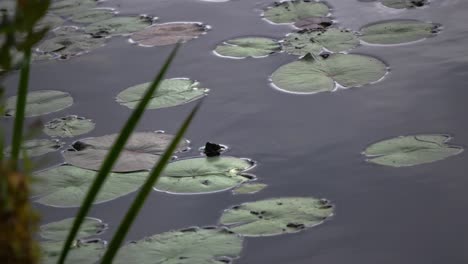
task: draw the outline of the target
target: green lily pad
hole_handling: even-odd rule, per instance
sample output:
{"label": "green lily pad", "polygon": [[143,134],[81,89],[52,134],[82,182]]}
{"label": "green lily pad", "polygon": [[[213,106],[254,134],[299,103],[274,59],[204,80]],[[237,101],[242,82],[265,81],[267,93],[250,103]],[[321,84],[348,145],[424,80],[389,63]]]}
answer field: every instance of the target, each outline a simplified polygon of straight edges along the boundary
{"label": "green lily pad", "polygon": [[432,135],[423,135],[403,136],[386,140],[373,144],[366,149],[363,154],[369,157],[368,161],[376,164],[395,167],[402,167],[411,166],[438,161],[461,153],[463,149],[457,146],[453,146],[445,144],[452,138],[446,135]]}
{"label": "green lily pad", "polygon": [[[68,218],[60,221],[50,223],[40,226],[40,236],[46,239],[60,241],[64,241],[67,237],[73,224],[74,218]],[[86,217],[83,222],[75,239],[81,239],[102,234],[107,228],[107,224],[103,223],[101,220],[94,218]]]}
{"label": "green lily pad", "polygon": [[430,2],[426,0],[382,0],[381,4],[382,3],[385,6],[392,8],[399,9],[412,8],[421,7],[428,4]]}
{"label": "green lily pad", "polygon": [[207,31],[207,27],[201,23],[177,22],[178,23],[173,23],[157,24],[135,33],[131,37],[131,41],[143,46],[149,47],[169,45],[175,44],[179,42],[186,42],[192,39],[199,37]]}
{"label": "green lily pad", "polygon": [[344,29],[331,28],[323,31],[309,30],[305,30],[287,35],[283,43],[283,48],[285,52],[295,55],[305,55],[308,53],[319,54],[325,49],[332,52],[340,52],[352,49],[359,45],[359,40],[354,33]]}
{"label": "green lily pad", "polygon": [[[135,132],[131,136],[113,168],[112,172],[126,172],[146,170],[152,169],[159,159],[159,157],[169,145],[174,136],[167,134],[155,132]],[[82,139],[74,143],[73,148],[62,152],[66,162],[72,165],[83,168],[93,170],[99,170],[110,149],[117,137],[117,134],[112,134],[99,137]],[[188,149],[188,140],[182,140],[175,152],[180,152]]]}
{"label": "green lily pad", "polygon": [[107,8],[99,8],[97,9],[88,9],[78,13],[74,14],[71,18],[72,21],[76,23],[94,23],[109,19],[113,17],[116,13],[113,9]]}
{"label": "green lily pad", "polygon": [[87,133],[93,130],[95,126],[94,122],[91,120],[83,117],[79,117],[75,115],[70,115],[68,116],[54,119],[44,125],[44,130],[43,128],[44,133],[50,136],[55,137],[73,137]]}
{"label": "green lily pad", "polygon": [[[62,165],[35,173],[34,177],[37,181],[33,189],[33,193],[38,199],[35,201],[41,204],[57,207],[75,207],[80,206],[96,176],[96,171],[84,169],[68,165]],[[99,193],[95,202],[97,204],[112,200],[136,191],[146,179],[148,172],[142,171],[143,172],[121,173],[110,173],[104,185]]]}
{"label": "green lily pad", "polygon": [[[200,83],[186,78],[175,78],[171,79],[167,79],[162,81],[159,87],[153,95],[146,109],[155,109],[175,106],[194,101],[203,97],[208,93],[209,89],[204,88],[200,88]],[[150,84],[151,83],[144,83],[130,87],[124,90],[117,95],[116,100],[119,104],[123,105],[133,110],[140,102]]]}
{"label": "green lily pad", "polygon": [[46,53],[55,53],[60,55],[60,58],[65,59],[70,57],[77,56],[90,51],[97,48],[104,46],[105,42],[105,38],[95,38],[89,35],[85,34],[69,34],[55,37],[51,39],[46,40],[38,46],[38,51]]}
{"label": "green lily pad", "polygon": [[85,27],[84,30],[85,32],[94,36],[98,36],[121,35],[130,34],[134,32],[142,30],[151,25],[152,23],[151,19],[144,17],[115,17],[112,18],[93,23]]}
{"label": "green lily pad", "polygon": [[363,27],[361,30],[362,35],[361,39],[367,43],[376,44],[396,44],[412,42],[433,36],[437,32],[439,27],[435,24],[412,20],[396,20],[394,21],[381,22]]}
{"label": "green lily pad", "polygon": [[211,264],[232,263],[233,259],[239,257],[240,253],[242,249],[243,239],[239,236],[222,228],[201,228],[195,227],[186,229],[168,232],[145,238],[139,241],[129,243],[120,249],[114,261],[117,264],[126,264],[130,263],[147,264],[161,263],[174,264]]}
{"label": "green lily pad", "polygon": [[[78,240],[74,242],[71,248],[67,257],[66,263],[89,264],[96,263],[104,254],[106,247],[105,241],[94,239],[96,240],[84,241]],[[62,241],[58,242],[52,241],[45,241],[40,244],[42,250],[41,255],[42,259],[40,264],[56,264],[60,255],[63,245]]]}
{"label": "green lily pad", "polygon": [[252,194],[260,191],[267,187],[267,185],[262,183],[245,183],[233,190],[234,195],[235,194]]}
{"label": "green lily pad", "polygon": [[253,176],[242,174],[253,166],[252,162],[247,160],[233,157],[200,157],[181,160],[173,162],[167,165],[162,175],[155,186],[155,190],[177,194],[196,194],[217,192],[227,190],[237,186],[242,183],[251,180]]}
{"label": "green lily pad", "polygon": [[[29,92],[27,96],[27,102],[25,112],[25,117],[31,117],[43,115],[59,111],[69,107],[73,104],[73,99],[68,93],[59,91],[49,90],[40,90],[38,91]],[[6,106],[5,116],[14,116],[16,111],[16,104],[17,96],[13,96],[7,99]]]}
{"label": "green lily pad", "polygon": [[54,35],[59,36],[67,36],[74,35],[83,34],[83,32],[79,27],[75,26],[68,25],[66,26],[61,26],[53,30]]}
{"label": "green lily pad", "polygon": [[[36,139],[32,140],[27,140],[22,143],[22,151],[26,151],[27,156],[30,157],[35,157],[40,156],[56,151],[62,147],[64,143],[58,140],[48,139]],[[9,156],[11,152],[11,147],[7,147],[5,150],[5,154]],[[21,158],[22,157],[22,153],[20,153]]]}
{"label": "green lily pad", "polygon": [[289,92],[304,94],[311,94],[315,93],[335,90],[336,86],[335,82],[344,87],[356,87],[375,82],[381,79],[387,72],[386,64],[375,58],[367,56],[354,54],[332,54],[326,59],[319,56],[313,57],[309,54],[302,59],[282,66],[273,73],[271,78],[274,85],[281,90]]}
{"label": "green lily pad", "polygon": [[252,58],[264,57],[281,50],[281,45],[275,40],[269,38],[257,37],[248,37],[244,38],[238,38],[226,41],[216,47],[215,52],[217,54],[226,57],[239,58],[254,57]]}
{"label": "green lily pad", "polygon": [[246,203],[233,207],[225,211],[220,219],[220,223],[230,227],[230,230],[241,235],[250,237],[278,235],[288,233],[295,233],[322,223],[322,222],[333,214],[333,206],[326,200],[307,197],[292,197],[290,198],[284,198],[270,199]]}
{"label": "green lily pad", "polygon": [[78,13],[82,12],[85,10],[96,7],[98,1],[94,0],[61,0],[59,1],[52,1],[50,9],[50,12],[62,16],[69,16]]}
{"label": "green lily pad", "polygon": [[329,7],[325,4],[321,2],[298,0],[294,0],[292,1],[288,1],[277,3],[272,7],[268,9],[264,12],[264,18],[274,23],[293,23],[307,18],[314,17],[323,17],[328,15],[329,11]]}
{"label": "green lily pad", "polygon": [[36,27],[37,29],[41,29],[45,27],[50,27],[48,28],[53,29],[60,26],[64,23],[64,20],[58,16],[56,15],[50,14],[48,14],[42,18],[37,24]]}

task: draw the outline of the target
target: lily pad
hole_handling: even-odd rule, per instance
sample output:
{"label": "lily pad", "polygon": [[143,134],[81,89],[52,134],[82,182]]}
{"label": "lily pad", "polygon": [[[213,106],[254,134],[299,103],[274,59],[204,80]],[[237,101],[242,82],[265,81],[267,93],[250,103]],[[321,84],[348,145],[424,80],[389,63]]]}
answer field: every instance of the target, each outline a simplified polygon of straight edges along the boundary
{"label": "lily pad", "polygon": [[446,135],[423,135],[403,136],[382,141],[371,145],[364,151],[364,155],[369,157],[368,161],[376,164],[395,167],[402,167],[411,166],[438,161],[461,153],[463,149],[457,146],[453,146],[445,144],[452,138]]}
{"label": "lily pad", "polygon": [[[31,117],[43,115],[59,111],[69,107],[73,104],[73,99],[69,93],[59,91],[51,90],[41,90],[28,93],[27,98],[27,102],[25,112],[25,117]],[[17,96],[9,97],[6,103],[6,107],[5,116],[14,116],[16,111],[16,104]]]}
{"label": "lily pad", "polygon": [[116,13],[113,9],[107,8],[100,8],[96,9],[88,9],[82,12],[77,13],[72,16],[71,20],[76,23],[94,23],[112,18]]}
{"label": "lily pad", "polygon": [[264,57],[281,50],[281,45],[275,40],[269,38],[257,37],[248,37],[244,38],[238,38],[226,41],[216,47],[215,53],[221,56],[236,58],[257,57]]}
{"label": "lily pad", "polygon": [[68,116],[54,119],[49,122],[45,124],[43,131],[48,135],[53,137],[57,136],[58,137],[73,137],[87,133],[93,130],[95,126],[94,122],[91,120],[83,117],[79,117],[75,115],[70,115]]}
{"label": "lily pad", "polygon": [[240,253],[242,249],[243,239],[239,236],[222,228],[202,228],[195,227],[186,229],[168,232],[145,238],[139,241],[129,243],[120,249],[113,263],[120,264],[136,263],[141,264],[168,263],[181,264],[199,264],[232,263],[233,259],[239,257]]}
{"label": "lily pad", "polygon": [[[66,263],[85,263],[89,264],[96,263],[103,255],[106,249],[105,242],[96,238],[95,240],[85,241],[78,240],[74,242],[68,254]],[[40,244],[42,250],[41,253],[42,261],[41,259],[41,264],[56,264],[60,255],[63,245],[62,241],[58,242],[52,241],[47,241]]]}
{"label": "lily pad", "polygon": [[252,168],[253,163],[247,160],[233,157],[202,157],[200,158],[193,158],[176,161],[168,164],[162,175],[155,186],[155,189],[160,191],[178,194],[196,194],[217,192],[227,190],[237,186],[242,183],[250,180],[254,177],[242,173]]}
{"label": "lily pad", "polygon": [[[89,170],[67,165],[62,165],[38,172],[33,176],[37,181],[33,189],[34,195],[38,197],[37,202],[41,204],[58,207],[75,207],[80,206],[96,176],[96,171]],[[110,173],[104,185],[99,193],[95,202],[97,204],[112,200],[136,191],[146,179],[148,172],[143,172],[121,173]]]}
{"label": "lily pad", "polygon": [[87,34],[71,34],[69,35],[58,36],[51,39],[48,39],[38,46],[38,50],[41,52],[50,53],[55,53],[60,55],[60,58],[64,59],[82,54],[90,51],[97,48],[104,46],[105,42],[105,38],[96,38],[91,36]]}
{"label": "lily pad", "polygon": [[121,35],[130,34],[137,31],[144,29],[152,24],[152,20],[145,17],[116,17],[112,18],[93,23],[85,27],[84,30],[85,32],[94,36],[98,36]]}
{"label": "lily pad", "polygon": [[58,1],[54,1],[51,3],[50,12],[62,16],[69,16],[78,13],[82,12],[85,10],[96,7],[98,1],[94,0],[60,0]]}
{"label": "lily pad", "polygon": [[414,20],[397,20],[393,21],[382,22],[366,26],[361,29],[362,36],[361,39],[367,43],[376,44],[397,44],[411,42],[423,39],[432,36],[437,32],[439,27],[433,24]]}
{"label": "lily pad", "polygon": [[[112,172],[126,172],[146,170],[152,169],[159,159],[159,157],[169,145],[174,136],[168,134],[153,132],[135,132],[131,136],[113,168]],[[112,146],[118,135],[115,134],[98,137],[82,139],[74,143],[73,148],[62,152],[66,162],[72,165],[83,168],[93,170],[99,170],[102,163],[106,157],[109,150]],[[180,152],[188,149],[188,141],[183,139],[175,152]]]}
{"label": "lily pad", "polygon": [[359,40],[354,33],[343,29],[332,28],[327,30],[319,31],[305,30],[287,35],[283,43],[283,49],[288,53],[295,55],[304,55],[308,53],[319,54],[325,49],[332,52],[342,52],[357,47],[359,44]]}
{"label": "lily pad", "polygon": [[57,27],[62,25],[64,22],[64,20],[58,16],[56,15],[51,14],[47,14],[37,23],[36,28],[41,29],[45,27],[50,27],[48,28],[53,29]]}
{"label": "lily pad", "polygon": [[241,235],[250,237],[261,236],[270,236],[288,233],[295,233],[322,223],[325,220],[333,214],[333,207],[327,200],[308,197],[292,197],[290,198],[284,198],[270,199],[246,203],[233,207],[225,211],[220,220],[220,224],[229,226],[230,230]]}
{"label": "lily pad", "polygon": [[[172,79],[167,79],[162,81],[159,87],[153,95],[146,109],[155,109],[176,106],[197,100],[205,96],[210,89],[200,88],[200,83],[186,78],[174,78]],[[118,103],[123,105],[133,110],[140,102],[150,84],[151,83],[144,83],[127,88],[118,94],[116,99]]]}
{"label": "lily pad", "polygon": [[391,8],[400,9],[410,8],[421,7],[428,4],[430,2],[427,0],[382,0],[382,2],[381,2],[383,5]]}
{"label": "lily pad", "polygon": [[298,28],[304,29],[315,30],[322,30],[332,25],[333,23],[332,19],[328,17],[309,17],[311,18],[306,18],[298,21],[294,23],[294,26]]}
{"label": "lily pad", "polygon": [[[28,140],[23,142],[22,145],[22,151],[26,151],[27,156],[30,157],[35,157],[47,154],[56,151],[62,147],[64,143],[58,140],[46,139],[36,139],[34,140]],[[11,151],[11,147],[7,147],[5,150],[6,155],[10,155]],[[20,152],[20,156],[24,156]]]}
{"label": "lily pad", "polygon": [[234,194],[252,194],[260,191],[264,189],[268,185],[261,183],[245,183],[235,189],[233,191]]}
{"label": "lily pad", "polygon": [[[50,223],[40,226],[40,236],[46,239],[60,241],[64,241],[67,237],[73,224],[74,218],[69,218],[59,221]],[[100,220],[95,218],[86,217],[81,225],[80,229],[75,239],[81,239],[101,234],[107,229],[107,225]]]}
{"label": "lily pad", "polygon": [[356,87],[375,82],[381,79],[387,71],[386,65],[378,59],[368,56],[353,54],[333,54],[326,58],[319,56],[313,57],[309,54],[302,59],[282,66],[273,73],[271,78],[274,85],[281,90],[295,93],[310,94],[327,91],[333,91],[336,87],[335,82],[346,88],[352,87]]}
{"label": "lily pad", "polygon": [[177,22],[179,23],[173,23],[157,24],[135,33],[131,37],[131,41],[135,42],[143,46],[151,47],[168,45],[175,44],[179,42],[185,42],[198,37],[205,33],[207,31],[207,27],[200,23]]}
{"label": "lily pad", "polygon": [[329,11],[329,7],[325,4],[321,2],[310,1],[304,0],[294,0],[292,1],[278,2],[272,7],[268,9],[264,12],[264,18],[274,23],[293,23],[305,19],[313,17],[323,17],[328,15]]}
{"label": "lily pad", "polygon": [[53,30],[54,35],[59,36],[67,36],[74,35],[83,34],[83,32],[79,27],[75,26],[68,25],[66,26],[61,26]]}

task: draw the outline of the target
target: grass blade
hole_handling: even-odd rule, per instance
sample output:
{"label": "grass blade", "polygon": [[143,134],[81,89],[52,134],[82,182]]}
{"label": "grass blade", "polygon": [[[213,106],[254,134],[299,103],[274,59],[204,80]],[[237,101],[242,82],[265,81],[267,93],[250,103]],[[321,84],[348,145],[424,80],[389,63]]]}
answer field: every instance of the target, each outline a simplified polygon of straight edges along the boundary
{"label": "grass blade", "polygon": [[80,207],[75,219],[72,227],[63,246],[58,262],[58,264],[63,264],[69,251],[75,237],[78,232],[79,228],[90,209],[100,189],[104,183],[108,175],[119,156],[129,138],[144,112],[146,107],[151,99],[153,94],[157,89],[160,83],[163,79],[179,48],[179,43],[172,51],[161,69],[151,84],[148,88],[141,101],[131,115],[122,129],[108,154],[88,191],[86,196]]}
{"label": "grass blade", "polygon": [[127,234],[133,222],[144,204],[146,199],[159,178],[163,170],[171,158],[178,145],[198,110],[202,102],[199,102],[186,119],[168,148],[164,153],[156,166],[155,166],[133,202],[119,226],[112,240],[109,245],[107,250],[101,261],[101,264],[111,264]]}

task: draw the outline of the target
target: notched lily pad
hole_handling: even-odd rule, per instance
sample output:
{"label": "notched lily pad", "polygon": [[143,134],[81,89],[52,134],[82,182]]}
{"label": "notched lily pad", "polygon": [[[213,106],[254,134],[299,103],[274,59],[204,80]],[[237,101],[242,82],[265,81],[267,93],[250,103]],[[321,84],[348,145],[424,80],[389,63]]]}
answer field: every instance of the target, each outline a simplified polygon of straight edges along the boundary
{"label": "notched lily pad", "polygon": [[179,42],[186,42],[190,40],[198,37],[206,33],[208,27],[200,23],[188,22],[176,22],[178,23],[173,23],[157,24],[135,33],[131,37],[131,41],[147,47],[161,46],[175,44]]}
{"label": "notched lily pad", "polygon": [[325,30],[302,30],[298,32],[287,35],[283,43],[283,48],[285,52],[295,55],[305,55],[308,53],[316,54],[317,55],[326,50],[333,52],[340,52],[352,49],[359,45],[359,40],[353,32],[343,29],[332,28]]}
{"label": "notched lily pad", "polygon": [[[169,134],[154,132],[134,132],[125,146],[112,170],[114,172],[126,172],[146,170],[152,169],[159,159],[159,157],[169,145],[174,136]],[[99,137],[82,139],[77,141],[73,144],[73,148],[67,150],[62,153],[66,162],[72,165],[83,168],[93,170],[98,170],[106,157],[109,150],[117,138],[117,134],[112,134]],[[175,152],[180,152],[188,149],[188,140],[182,140]]]}
{"label": "notched lily pad", "polygon": [[233,157],[201,157],[179,160],[168,164],[155,187],[156,190],[170,193],[181,194],[197,194],[218,192],[230,189],[244,182],[251,180],[253,176],[242,173],[252,168],[253,163],[247,160]]}
{"label": "notched lily pad", "polygon": [[[74,218],[68,218],[60,221],[50,223],[40,226],[40,236],[46,239],[60,241],[64,241],[67,237],[73,224]],[[83,222],[75,239],[81,239],[102,234],[107,228],[107,224],[103,223],[101,220],[94,218],[86,217]]]}
{"label": "notched lily pad", "polygon": [[334,54],[322,57],[320,56],[314,56],[309,53],[303,59],[282,66],[273,73],[271,78],[274,85],[279,89],[288,92],[303,94],[311,94],[315,93],[335,90],[336,86],[335,82],[346,88],[362,86],[379,80],[387,73],[387,66],[382,62],[375,58],[363,55],[351,54]]}
{"label": "notched lily pad", "polygon": [[[69,93],[59,91],[51,90],[39,90],[39,91],[28,92],[25,113],[25,117],[31,117],[43,115],[59,111],[69,107],[73,104],[73,99]],[[16,111],[16,104],[17,96],[13,96],[7,99],[5,115],[8,116],[14,116]]]}
{"label": "notched lily pad", "polygon": [[[23,142],[22,145],[22,151],[25,151],[28,157],[35,157],[44,155],[58,150],[62,147],[64,143],[58,140],[48,139],[36,139],[32,140],[28,140]],[[10,155],[11,151],[11,147],[7,147],[5,150],[5,155]],[[21,158],[22,157],[22,153],[20,153]]]}
{"label": "notched lily pad", "polygon": [[112,18],[116,13],[113,9],[107,8],[97,8],[95,9],[90,9],[74,14],[71,18],[72,21],[76,23],[94,23]]}
{"label": "notched lily pad", "polygon": [[154,18],[146,17],[125,17],[116,17],[108,19],[93,23],[85,27],[84,30],[87,33],[92,35],[96,37],[104,37],[112,35],[123,35],[130,34],[137,31],[142,30],[152,24]]}
{"label": "notched lily pad", "polygon": [[[191,102],[201,98],[207,95],[209,89],[203,88],[200,87],[200,83],[186,78],[175,78],[171,79],[167,79],[162,81],[159,87],[153,95],[146,109],[155,109],[175,106]],[[132,109],[136,107],[141,100],[149,86],[151,83],[142,83],[144,84],[135,85],[124,90],[118,94],[116,99],[118,103]]]}
{"label": "notched lily pad", "polygon": [[[98,239],[94,239],[86,241],[79,240],[75,241],[71,247],[68,255],[66,263],[88,263],[86,264],[96,263],[103,255],[105,251],[106,247],[105,241]],[[42,256],[41,264],[56,264],[59,258],[63,245],[62,241],[59,242],[51,241],[40,242],[41,252],[41,258]]]}
{"label": "notched lily pad", "polygon": [[50,136],[55,137],[73,137],[87,133],[93,130],[95,126],[94,122],[90,119],[87,119],[83,117],[79,117],[75,115],[70,115],[68,116],[54,119],[45,124],[43,129],[44,133]]}
{"label": "notched lily pad", "polygon": [[333,207],[327,200],[308,197],[290,197],[284,198],[270,199],[245,203],[231,208],[225,211],[220,220],[220,224],[228,226],[230,230],[241,235],[253,237],[256,236],[267,236],[278,235],[288,233],[295,233],[322,223],[325,220],[333,214]]}
{"label": "notched lily pad", "polygon": [[429,2],[428,0],[382,0],[381,3],[385,6],[392,8],[399,9],[411,8],[422,7],[430,3]]}
{"label": "notched lily pad", "polygon": [[292,23],[300,21],[306,19],[314,17],[323,17],[327,16],[330,10],[328,6],[322,2],[318,2],[305,0],[291,0],[293,1],[277,2],[271,7],[264,12],[264,18],[274,23]]}
{"label": "notched lily pad", "polygon": [[281,45],[275,40],[269,38],[259,37],[247,37],[243,38],[238,38],[226,41],[216,47],[215,53],[221,56],[235,58],[239,58],[254,57],[252,58],[265,57],[281,50]]}
{"label": "notched lily pad", "polygon": [[430,37],[437,33],[440,29],[439,25],[413,20],[396,20],[392,21],[389,21],[372,24],[366,26],[361,29],[361,39],[367,43],[376,44],[395,44],[406,43],[415,41]]}
{"label": "notched lily pad", "polygon": [[163,233],[148,237],[141,240],[129,243],[120,249],[114,261],[117,264],[121,264],[136,263],[140,264],[169,263],[185,264],[232,263],[233,259],[239,257],[243,243],[243,239],[239,236],[222,228],[204,228],[194,227],[191,228]]}
{"label": "notched lily pad", "polygon": [[366,149],[363,154],[368,157],[367,161],[381,165],[396,167],[404,167],[411,166],[438,161],[459,154],[464,150],[460,147],[446,144],[452,138],[446,135],[429,135],[423,135],[403,136],[382,141],[373,144]]}
{"label": "notched lily pad", "polygon": [[262,183],[245,183],[233,190],[234,195],[235,194],[252,194],[260,191],[267,187],[267,185]]}
{"label": "notched lily pad", "polygon": [[91,36],[87,34],[68,34],[45,40],[44,42],[39,45],[37,49],[41,52],[48,53],[54,53],[59,55],[61,59],[65,59],[85,53],[97,48],[104,46],[105,42],[105,38],[96,38]]}
{"label": "notched lily pad", "polygon": [[[80,206],[96,176],[96,171],[84,169],[68,165],[63,165],[48,169],[35,173],[34,177],[37,181],[33,188],[33,194],[38,198],[36,202],[46,205],[58,207],[75,207]],[[148,176],[148,172],[144,171],[143,172],[121,173],[110,173],[104,185],[99,193],[95,202],[96,204],[112,200],[120,197],[135,191],[141,186]]]}

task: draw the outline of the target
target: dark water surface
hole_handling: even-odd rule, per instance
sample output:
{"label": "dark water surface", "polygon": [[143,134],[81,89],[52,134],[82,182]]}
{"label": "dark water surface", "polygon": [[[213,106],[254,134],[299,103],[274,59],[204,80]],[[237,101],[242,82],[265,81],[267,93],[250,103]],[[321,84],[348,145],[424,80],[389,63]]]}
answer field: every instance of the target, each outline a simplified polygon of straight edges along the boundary
{"label": "dark water surface", "polygon": [[[231,146],[228,155],[247,157],[257,161],[258,165],[253,172],[269,187],[254,195],[233,195],[229,192],[191,196],[175,195],[153,192],[128,236],[128,240],[137,240],[145,236],[194,225],[215,225],[223,209],[238,203],[279,196],[308,196],[329,198],[336,206],[336,213],[330,220],[319,226],[297,234],[247,239],[239,264],[303,264],[316,263],[395,264],[438,263],[463,264],[468,261],[468,166],[466,153],[435,163],[399,169],[367,164],[359,153],[369,144],[379,140],[400,135],[420,133],[448,133],[455,137],[453,144],[468,147],[467,103],[468,95],[468,2],[463,0],[433,0],[429,7],[415,10],[390,11],[375,4],[355,1],[329,0],[334,16],[342,26],[357,30],[367,23],[396,18],[411,18],[443,24],[444,28],[440,35],[418,43],[394,47],[362,46],[352,51],[378,57],[390,65],[391,71],[384,81],[367,87],[313,95],[296,95],[279,92],[270,87],[267,78],[276,68],[296,58],[280,53],[263,59],[232,60],[217,57],[210,52],[221,41],[240,36],[257,35],[279,38],[292,30],[289,26],[272,25],[259,18],[261,9],[270,4],[269,0],[256,1],[240,0],[221,3],[214,3],[191,0],[109,0],[105,5],[115,6],[124,14],[149,14],[159,16],[160,22],[183,21],[200,21],[213,26],[209,33],[184,45],[168,76],[194,78],[211,91],[186,137],[192,141],[193,150],[185,156],[199,155],[196,149],[209,140]],[[55,61],[33,64],[31,90],[50,89],[71,92],[76,104],[66,110],[43,117],[45,121],[68,114],[76,114],[96,120],[96,129],[85,136],[98,136],[118,132],[131,111],[113,101],[117,93],[129,86],[150,81],[172,47],[144,48],[129,44],[124,37],[112,39],[107,46],[68,61]],[[193,106],[193,102],[183,106],[147,111],[139,127],[138,131],[161,130],[174,133],[182,120]],[[110,230],[102,237],[109,239],[121,217],[133,198],[134,194],[94,207],[90,215],[110,224]],[[39,206],[45,223],[73,216],[76,210]],[[47,156],[41,167],[46,167],[62,161],[58,152]],[[13,76],[8,82],[12,94],[18,76]],[[11,120],[5,125],[11,128]]]}

